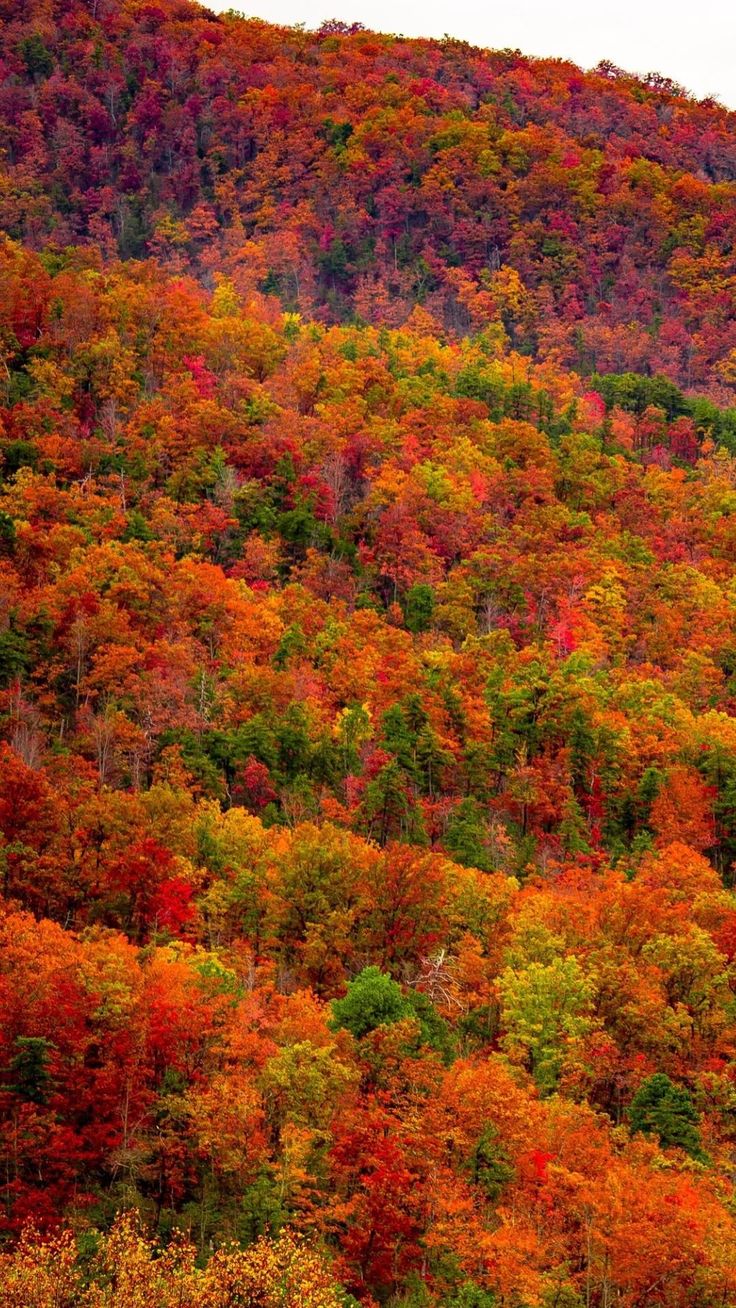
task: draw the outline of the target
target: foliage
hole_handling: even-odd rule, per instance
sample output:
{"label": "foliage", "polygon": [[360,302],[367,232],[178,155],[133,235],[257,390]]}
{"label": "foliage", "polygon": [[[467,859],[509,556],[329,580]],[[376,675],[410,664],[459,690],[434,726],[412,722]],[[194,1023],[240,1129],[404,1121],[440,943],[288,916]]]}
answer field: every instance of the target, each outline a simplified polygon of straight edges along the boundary
{"label": "foliage", "polygon": [[358,1039],[382,1026],[390,1025],[410,1015],[411,1009],[400,987],[391,977],[374,966],[365,969],[348,985],[345,997],[333,1001],[332,1008],[335,1024],[348,1030]]}
{"label": "foliage", "polygon": [[736,919],[736,441],[734,123],[728,112],[665,81],[435,41],[410,41],[332,22],[313,33],[209,12],[183,0],[0,3],[0,1233],[0,1300],[11,1305],[293,1305],[491,1308],[711,1308],[736,1302],[734,1074]]}
{"label": "foliage", "polygon": [[647,1079],[638,1089],[631,1102],[628,1113],[629,1124],[632,1131],[656,1135],[664,1147],[679,1147],[696,1158],[703,1154],[698,1128],[698,1115],[693,1104],[692,1097],[684,1087],[674,1085],[667,1075],[659,1073]]}

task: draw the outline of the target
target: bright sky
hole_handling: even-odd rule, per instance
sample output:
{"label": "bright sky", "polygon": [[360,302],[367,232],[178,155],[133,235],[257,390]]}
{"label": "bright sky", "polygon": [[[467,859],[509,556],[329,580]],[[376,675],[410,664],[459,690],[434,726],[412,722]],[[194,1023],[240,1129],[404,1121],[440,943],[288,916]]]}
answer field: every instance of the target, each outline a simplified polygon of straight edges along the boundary
{"label": "bright sky", "polygon": [[329,18],[355,22],[378,31],[440,37],[446,34],[488,48],[519,48],[524,54],[564,57],[590,69],[605,57],[628,71],[643,73],[656,71],[677,81],[699,97],[713,95],[736,110],[736,0],[506,0],[496,4],[475,0],[376,0],[203,0],[214,11],[233,8],[275,23],[316,27]]}

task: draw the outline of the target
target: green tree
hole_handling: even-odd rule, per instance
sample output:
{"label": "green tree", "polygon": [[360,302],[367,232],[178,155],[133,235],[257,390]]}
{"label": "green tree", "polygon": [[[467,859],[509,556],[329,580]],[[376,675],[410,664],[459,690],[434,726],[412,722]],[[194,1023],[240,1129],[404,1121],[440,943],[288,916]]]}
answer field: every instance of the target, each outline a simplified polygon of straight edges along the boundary
{"label": "green tree", "polygon": [[583,1037],[591,1028],[590,1008],[594,989],[575,956],[557,957],[547,964],[534,962],[520,972],[508,967],[500,977],[503,1023],[507,1033],[502,1043],[511,1057],[526,1064],[542,1092],[549,1093],[555,1088],[564,1060],[565,1048],[570,1042]]}
{"label": "green tree", "polygon": [[3,1089],[10,1091],[27,1101],[40,1105],[47,1104],[52,1088],[52,1078],[50,1070],[50,1063],[54,1044],[44,1037],[28,1037],[18,1036],[14,1043],[16,1051],[9,1065],[11,1080]]}
{"label": "green tree", "polygon": [[54,60],[52,55],[46,47],[40,34],[35,32],[21,40],[20,53],[26,67],[27,72],[36,80],[40,80],[49,76],[54,69]]}
{"label": "green tree", "polygon": [[13,678],[24,673],[31,660],[31,655],[27,638],[24,632],[16,630],[12,624],[0,634],[0,686],[7,686]]}
{"label": "green tree", "polygon": [[472,1280],[467,1280],[460,1284],[451,1298],[445,1301],[449,1308],[496,1308],[498,1301],[494,1293]]}
{"label": "green tree", "polygon": [[472,1181],[481,1188],[489,1200],[494,1203],[498,1200],[505,1186],[514,1179],[515,1173],[496,1128],[492,1123],[488,1123],[483,1129],[469,1160],[468,1169]]}
{"label": "green tree", "polygon": [[489,847],[487,823],[480,803],[472,796],[460,802],[449,817],[443,843],[453,860],[467,867],[474,867],[484,871],[491,871],[493,865]]}
{"label": "green tree", "polygon": [[421,812],[413,796],[406,776],[395,760],[390,760],[366,787],[362,805],[362,824],[367,835],[383,846],[390,838],[417,844],[427,844]]}
{"label": "green tree", "polygon": [[375,965],[366,968],[349,983],[344,997],[332,1002],[334,1027],[348,1029],[358,1040],[380,1026],[390,1025],[412,1015],[412,1010],[399,985],[387,974],[383,973]]}
{"label": "green tree", "polygon": [[643,1082],[634,1096],[628,1111],[628,1119],[631,1132],[658,1136],[662,1147],[679,1147],[695,1158],[703,1158],[704,1154],[698,1128],[699,1118],[690,1094],[686,1088],[674,1084],[666,1074],[658,1073]]}
{"label": "green tree", "polygon": [[405,597],[404,604],[405,621],[407,629],[415,634],[425,631],[430,627],[434,610],[434,594],[432,589],[427,583],[415,583],[408,591]]}

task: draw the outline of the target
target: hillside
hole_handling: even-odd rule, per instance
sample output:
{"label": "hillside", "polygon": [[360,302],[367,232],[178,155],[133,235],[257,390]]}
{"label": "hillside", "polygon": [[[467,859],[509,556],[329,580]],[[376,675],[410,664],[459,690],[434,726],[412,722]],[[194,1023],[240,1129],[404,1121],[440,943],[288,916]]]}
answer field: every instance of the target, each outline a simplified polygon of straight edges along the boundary
{"label": "hillside", "polygon": [[736,117],[665,82],[428,41],[406,41],[330,24],[319,32],[289,31],[167,0],[161,3],[0,5],[0,1003],[0,1299],[11,1308],[351,1308],[728,1308],[736,1303],[736,892],[736,384],[731,227],[736,219]]}
{"label": "hillside", "polygon": [[0,110],[4,155],[0,224],[33,247],[89,241],[127,258],[154,253],[174,269],[235,273],[250,285],[278,293],[287,307],[333,322],[355,313],[363,320],[398,325],[418,302],[448,327],[465,333],[499,312],[518,349],[559,358],[578,370],[657,372],[728,405],[736,382],[735,259],[736,227],[736,116],[713,103],[687,100],[661,76],[642,84],[607,65],[586,76],[569,63],[525,59],[517,52],[485,53],[458,42],[409,41],[328,25],[317,33],[289,31],[180,4],[3,0],[3,75]]}

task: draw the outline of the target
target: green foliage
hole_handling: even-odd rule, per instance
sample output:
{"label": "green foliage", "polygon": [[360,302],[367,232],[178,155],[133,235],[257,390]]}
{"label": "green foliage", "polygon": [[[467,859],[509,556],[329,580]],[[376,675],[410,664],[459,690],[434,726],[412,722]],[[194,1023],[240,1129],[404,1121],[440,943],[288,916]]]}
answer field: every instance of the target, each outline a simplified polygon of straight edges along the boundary
{"label": "green foliage", "polygon": [[6,686],[15,678],[23,673],[31,663],[31,652],[28,639],[24,632],[17,630],[14,626],[10,626],[0,633],[0,686]]}
{"label": "green foliage", "polygon": [[135,508],[129,512],[127,526],[123,539],[126,540],[135,540],[145,542],[154,539],[154,535],[143,513],[139,509]]}
{"label": "green foliage", "polygon": [[470,797],[461,801],[453,811],[448,821],[444,842],[448,851],[454,859],[462,865],[488,871],[492,870],[492,860],[488,846],[488,829],[482,806],[475,798]]}
{"label": "green foliage", "polygon": [[247,1246],[264,1235],[275,1236],[288,1222],[290,1215],[288,1208],[284,1204],[281,1189],[277,1181],[268,1170],[263,1170],[243,1192],[235,1222],[238,1239]]}
{"label": "green foliage", "polygon": [[643,1082],[632,1099],[627,1115],[631,1131],[657,1136],[662,1146],[680,1148],[695,1158],[702,1159],[704,1155],[698,1126],[699,1117],[691,1096],[685,1087],[676,1085],[665,1074],[657,1073]]}
{"label": "green foliage", "polygon": [[368,966],[349,983],[344,997],[333,1001],[332,1006],[334,1027],[348,1029],[358,1040],[379,1027],[396,1023],[411,1015],[412,1009],[400,986],[388,975],[375,966]]}
{"label": "green foliage", "polygon": [[32,77],[41,79],[49,76],[54,66],[53,56],[46,46],[41,35],[35,32],[22,39],[20,46],[20,53],[27,71]]}
{"label": "green foliage", "polygon": [[457,1287],[452,1296],[443,1301],[443,1308],[497,1308],[498,1300],[495,1294],[487,1288],[483,1287],[473,1280],[466,1280]]}
{"label": "green foliage", "polygon": [[471,1155],[468,1165],[469,1176],[474,1184],[479,1186],[489,1201],[494,1204],[498,1201],[505,1187],[514,1180],[515,1170],[499,1137],[499,1132],[490,1122],[484,1129]]}
{"label": "green foliage", "polygon": [[362,807],[363,827],[369,835],[383,845],[391,838],[417,844],[427,843],[421,812],[411,792],[408,779],[396,761],[392,761],[384,766],[366,788]]}
{"label": "green foliage", "polygon": [[502,1043],[511,1056],[525,1062],[542,1092],[549,1093],[555,1089],[569,1044],[583,1037],[591,1028],[590,1008],[594,990],[577,960],[573,955],[562,958],[557,956],[548,964],[533,962],[519,971],[508,968],[502,973],[499,982],[503,1006],[502,1021],[507,1031]]}
{"label": "green foliage", "polygon": [[53,1089],[53,1081],[50,1066],[55,1046],[52,1041],[44,1037],[17,1036],[14,1042],[15,1051],[9,1063],[10,1080],[3,1089],[11,1091],[26,1101],[39,1105],[46,1105]]}
{"label": "green foliage", "polygon": [[415,989],[406,992],[388,975],[373,965],[366,968],[349,982],[345,996],[332,1002],[333,1027],[348,1029],[358,1040],[380,1027],[387,1026],[412,1018],[418,1022],[418,1049],[424,1044],[436,1050],[448,1062],[453,1054],[454,1045],[450,1029],[425,994]]}
{"label": "green foliage", "polygon": [[12,517],[6,511],[0,511],[0,547],[8,550],[12,550],[16,537],[16,531],[15,524]]}
{"label": "green foliage", "polygon": [[407,992],[406,999],[409,1012],[419,1022],[419,1037],[420,1043],[428,1046],[438,1052],[445,1063],[450,1063],[456,1051],[456,1042],[451,1028],[448,1023],[441,1018],[433,1004],[426,994],[413,987]]}
{"label": "green foliage", "polygon": [[39,460],[38,450],[32,442],[24,439],[16,439],[2,445],[3,476],[8,478],[22,468],[27,467],[36,467]]}
{"label": "green foliage", "polygon": [[430,627],[434,610],[434,595],[431,587],[423,583],[416,583],[407,592],[404,598],[404,608],[406,628],[414,633],[426,631]]}
{"label": "green foliage", "polygon": [[669,421],[690,411],[688,402],[680,389],[667,378],[661,375],[650,377],[632,373],[618,374],[611,373],[606,375],[593,374],[590,379],[591,386],[602,395],[609,409],[616,405],[630,412],[641,414],[650,406],[663,409]]}

